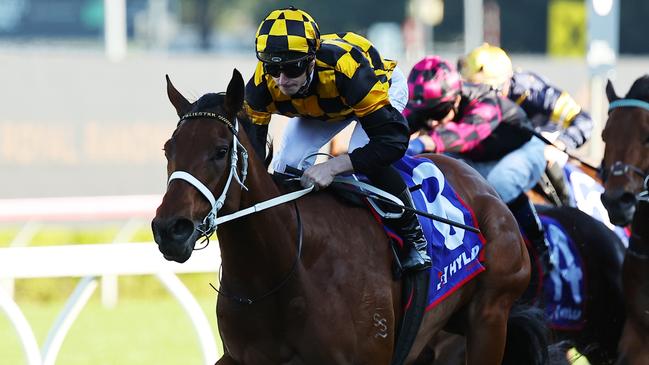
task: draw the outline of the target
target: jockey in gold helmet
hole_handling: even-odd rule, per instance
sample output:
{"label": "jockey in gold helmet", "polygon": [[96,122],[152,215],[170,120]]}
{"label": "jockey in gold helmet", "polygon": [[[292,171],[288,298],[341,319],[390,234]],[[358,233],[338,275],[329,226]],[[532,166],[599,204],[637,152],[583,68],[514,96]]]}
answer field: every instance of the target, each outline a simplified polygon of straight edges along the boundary
{"label": "jockey in gold helmet", "polygon": [[504,95],[507,95],[511,79],[513,75],[513,69],[511,60],[504,50],[499,47],[490,45],[486,43],[474,49],[465,57],[458,62],[459,70],[463,78],[469,82],[487,84],[498,90],[502,91]]}
{"label": "jockey in gold helmet", "polygon": [[525,70],[519,70],[513,71],[511,60],[505,51],[498,47],[486,43],[471,51],[467,56],[459,60],[458,64],[463,78],[469,82],[484,83],[490,85],[504,96],[520,105],[530,119],[536,130],[544,133],[548,139],[554,139],[553,143],[557,148],[548,145],[545,150],[545,155],[548,162],[546,173],[563,204],[572,204],[570,194],[565,184],[563,171],[562,167],[566,160],[566,156],[559,150],[573,150],[583,145],[590,138],[594,124],[592,119],[588,113],[584,111],[571,95],[550,83],[543,77],[533,72]]}

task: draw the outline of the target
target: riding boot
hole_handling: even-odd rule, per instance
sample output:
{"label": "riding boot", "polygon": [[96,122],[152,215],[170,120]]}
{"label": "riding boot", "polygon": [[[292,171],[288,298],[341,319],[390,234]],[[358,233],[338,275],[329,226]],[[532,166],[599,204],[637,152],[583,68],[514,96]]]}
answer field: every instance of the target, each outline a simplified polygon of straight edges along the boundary
{"label": "riding boot", "polygon": [[571,206],[571,196],[569,192],[568,187],[565,180],[565,176],[562,167],[557,163],[552,163],[547,166],[545,171],[549,180],[551,183],[557,195],[561,201],[563,206]]}
{"label": "riding boot", "polygon": [[520,227],[534,248],[538,255],[538,262],[541,266],[544,278],[551,272],[553,266],[550,256],[548,243],[546,239],[544,230],[535,208],[525,193],[523,193],[507,204],[514,215]]}
{"label": "riding boot", "polygon": [[[392,226],[403,239],[404,249],[406,250],[405,257],[401,263],[402,267],[405,272],[410,272],[424,270],[431,267],[431,259],[427,253],[427,242],[416,214],[411,211],[404,211],[403,215],[399,218],[393,220],[394,224]],[[407,188],[397,196],[402,200],[405,206],[410,208],[414,208],[414,204],[409,190]]]}

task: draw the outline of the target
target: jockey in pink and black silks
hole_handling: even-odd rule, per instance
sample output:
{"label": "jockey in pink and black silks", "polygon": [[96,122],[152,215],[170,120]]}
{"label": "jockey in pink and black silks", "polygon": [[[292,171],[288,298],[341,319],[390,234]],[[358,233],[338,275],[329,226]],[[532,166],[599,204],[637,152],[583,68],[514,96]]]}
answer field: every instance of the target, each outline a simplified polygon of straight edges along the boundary
{"label": "jockey in pink and black silks", "polygon": [[[436,57],[428,57],[416,64],[409,75],[409,102],[404,112],[412,130],[425,129],[424,136],[411,142],[411,152],[418,152],[457,153],[476,161],[490,161],[497,160],[520,147],[531,139],[531,134],[526,130],[531,124],[521,109],[511,102],[498,96],[489,86],[478,84],[462,83],[459,75],[450,64]],[[428,77],[431,69],[437,70],[432,79]],[[422,147],[416,147],[422,141]]]}
{"label": "jockey in pink and black silks", "polygon": [[404,113],[413,132],[419,131],[419,135],[410,142],[408,154],[427,152],[444,153],[462,159],[483,175],[513,212],[527,236],[541,254],[545,256],[544,263],[548,267],[547,247],[542,227],[537,215],[526,194],[537,182],[545,168],[544,143],[531,134],[532,125],[522,109],[512,101],[502,97],[490,85],[464,83],[454,66],[437,56],[430,56],[423,59],[414,66],[408,78],[409,100]]}

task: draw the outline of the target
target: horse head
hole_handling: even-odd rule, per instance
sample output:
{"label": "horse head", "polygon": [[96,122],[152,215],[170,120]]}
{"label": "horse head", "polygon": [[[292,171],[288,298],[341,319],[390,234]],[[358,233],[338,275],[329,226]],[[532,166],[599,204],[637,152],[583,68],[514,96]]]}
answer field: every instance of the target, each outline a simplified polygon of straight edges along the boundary
{"label": "horse head", "polygon": [[206,94],[193,103],[189,102],[174,86],[167,75],[167,94],[180,119],[176,128],[171,137],[164,145],[164,151],[167,161],[168,184],[167,190],[152,222],[152,229],[156,243],[166,259],[184,263],[191,255],[197,240],[202,237],[208,237],[216,228],[216,213],[236,210],[246,176],[247,162],[247,150],[242,143],[249,144],[246,138],[239,135],[239,123],[237,116],[243,105],[244,85],[241,74],[235,69],[225,93]]}
{"label": "horse head", "polygon": [[602,174],[605,190],[601,197],[602,202],[608,212],[611,222],[617,225],[625,226],[631,223],[639,199],[646,199],[649,182],[649,75],[645,75],[635,81],[625,98],[618,97],[611,82],[607,82],[606,93],[610,104],[608,120],[601,136],[606,144],[602,168]]}

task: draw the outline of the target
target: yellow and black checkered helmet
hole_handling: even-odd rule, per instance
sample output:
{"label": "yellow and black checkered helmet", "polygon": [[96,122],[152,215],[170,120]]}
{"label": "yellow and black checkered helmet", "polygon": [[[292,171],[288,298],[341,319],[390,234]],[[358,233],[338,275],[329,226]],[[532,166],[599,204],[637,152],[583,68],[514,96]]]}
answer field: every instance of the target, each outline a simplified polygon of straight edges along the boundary
{"label": "yellow and black checkered helmet", "polygon": [[488,84],[497,89],[501,88],[505,82],[509,80],[513,74],[513,69],[511,60],[505,51],[499,47],[486,43],[474,49],[465,57],[458,62],[458,67],[463,78],[470,82]]}
{"label": "yellow and black checkered helmet", "polygon": [[274,10],[264,19],[257,30],[255,43],[257,57],[261,62],[279,64],[298,61],[314,55],[318,49],[320,44],[320,33],[317,25],[315,21],[309,14],[302,10],[290,6],[289,8]]}

